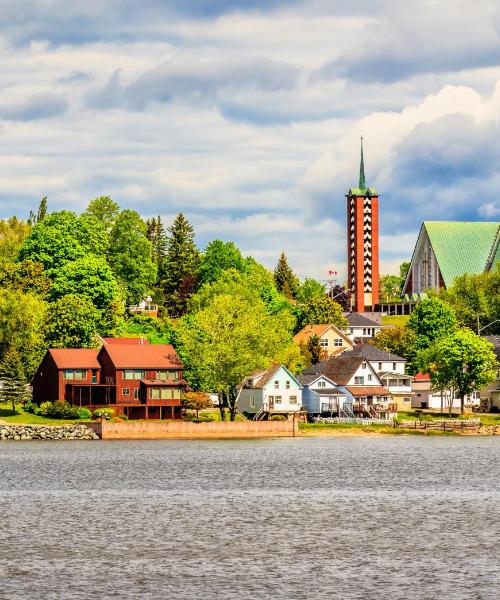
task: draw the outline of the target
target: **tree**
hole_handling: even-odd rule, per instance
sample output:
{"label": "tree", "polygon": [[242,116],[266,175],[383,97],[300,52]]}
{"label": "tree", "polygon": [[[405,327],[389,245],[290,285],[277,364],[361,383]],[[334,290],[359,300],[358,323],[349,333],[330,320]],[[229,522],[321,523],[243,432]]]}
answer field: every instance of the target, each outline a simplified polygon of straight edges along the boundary
{"label": "tree", "polygon": [[315,334],[309,338],[306,346],[307,350],[310,355],[311,364],[314,365],[320,362],[323,357],[324,351],[320,344],[320,338]]}
{"label": "tree", "polygon": [[242,273],[247,272],[248,268],[248,264],[237,247],[233,242],[224,242],[220,240],[214,240],[207,245],[203,254],[198,270],[198,280],[200,285],[217,281],[225,270],[233,269]]}
{"label": "tree", "polygon": [[101,222],[106,231],[110,232],[113,226],[120,209],[119,205],[108,196],[100,196],[90,201],[84,213],[82,214],[92,216]]}
{"label": "tree", "polygon": [[165,299],[165,303],[170,315],[179,317],[185,313],[188,301],[196,288],[196,276],[200,259],[199,252],[194,241],[194,230],[192,226],[182,213],[178,213],[168,231],[164,264],[164,275],[161,282]]}
{"label": "tree", "polygon": [[401,277],[394,275],[381,275],[379,279],[379,296],[381,302],[398,302],[402,299],[400,297],[401,291]]}
{"label": "tree", "polygon": [[429,347],[435,340],[447,335],[454,331],[457,326],[457,322],[454,310],[447,304],[435,297],[429,297],[416,304],[408,322],[408,328],[414,331],[417,337],[415,344],[416,349],[419,350]]}
{"label": "tree", "polygon": [[300,306],[301,313],[300,318],[300,328],[312,324],[331,324],[335,325],[341,329],[345,329],[349,326],[346,319],[343,315],[342,307],[338,303],[327,296],[311,298],[308,302]]}
{"label": "tree", "polygon": [[402,294],[405,282],[409,271],[411,266],[411,262],[409,261],[403,261],[400,265],[400,295]]}
{"label": "tree", "polygon": [[51,284],[51,281],[46,274],[42,264],[28,260],[20,262],[0,262],[0,286],[14,288],[26,293],[31,292],[42,298],[46,297]]}
{"label": "tree", "polygon": [[367,342],[385,351],[402,357],[407,360],[406,371],[411,374],[416,373],[418,369],[415,363],[416,353],[416,346],[417,336],[413,330],[407,327],[396,327],[388,329],[381,329],[374,337]]}
{"label": "tree", "polygon": [[447,336],[439,338],[426,350],[419,354],[419,364],[424,372],[429,373],[433,384],[439,389],[451,388],[459,394],[462,415],[464,408],[464,400],[465,396],[483,387],[495,379],[496,375],[496,359],[493,349],[493,345],[467,328],[461,328]]}
{"label": "tree", "polygon": [[14,216],[5,220],[4,219],[0,220],[0,261],[12,261],[16,260],[20,249],[25,240],[28,236],[31,230],[30,225]]}
{"label": "tree", "polygon": [[37,213],[35,213],[31,210],[28,220],[28,225],[34,225],[39,222],[43,221],[47,214],[47,198],[45,195],[41,200]]}
{"label": "tree", "polygon": [[165,276],[165,265],[167,241],[166,233],[160,216],[146,221],[147,233],[146,234],[152,245],[152,261],[157,265],[158,279],[160,282]]}
{"label": "tree", "polygon": [[144,298],[156,281],[157,269],[152,259],[152,245],[146,234],[147,230],[146,225],[137,212],[132,210],[123,210],[117,217],[111,230],[110,237],[109,262],[119,283],[122,288],[124,297],[128,305],[136,304]]}
{"label": "tree", "polygon": [[195,410],[197,420],[199,417],[199,411],[205,409],[212,407],[212,402],[208,394],[203,392],[186,392],[183,396],[181,402],[184,408],[188,409]]}
{"label": "tree", "polygon": [[63,296],[49,305],[46,329],[46,341],[49,347],[58,348],[91,348],[96,346],[96,336],[101,315],[89,299],[71,294]]}
{"label": "tree", "polygon": [[319,297],[326,295],[326,286],[323,284],[311,278],[306,278],[302,284],[299,288],[296,297],[297,301],[304,303],[312,298]]}
{"label": "tree", "polygon": [[186,375],[191,386],[207,392],[218,392],[220,400],[221,419],[224,419],[224,407],[228,405],[231,421],[235,419],[238,397],[238,387],[243,379],[257,369],[269,367],[273,359],[291,344],[291,334],[281,319],[269,314],[262,300],[243,298],[237,295],[222,294],[214,297],[212,301],[198,312],[184,316],[176,332],[176,344],[187,370]]}
{"label": "tree", "polygon": [[103,258],[90,255],[65,264],[59,271],[52,284],[50,291],[50,296],[53,301],[69,294],[84,297],[91,301],[98,309],[105,310],[112,301],[120,297],[119,287],[109,265]]}
{"label": "tree", "polygon": [[30,395],[22,362],[19,352],[13,347],[9,347],[4,355],[0,365],[0,378],[1,382],[0,391],[0,400],[5,403],[11,402],[12,407],[12,414],[16,414],[16,404],[24,401],[28,399]]}
{"label": "tree", "polygon": [[282,252],[274,271],[274,277],[277,289],[287,297],[291,298],[296,296],[299,290],[300,282],[289,265],[287,258],[284,252]]}
{"label": "tree", "polygon": [[17,289],[5,288],[0,296],[0,361],[10,347],[15,348],[19,353],[27,376],[31,377],[34,373],[46,350],[44,335],[46,312],[46,303],[31,293],[24,293]]}

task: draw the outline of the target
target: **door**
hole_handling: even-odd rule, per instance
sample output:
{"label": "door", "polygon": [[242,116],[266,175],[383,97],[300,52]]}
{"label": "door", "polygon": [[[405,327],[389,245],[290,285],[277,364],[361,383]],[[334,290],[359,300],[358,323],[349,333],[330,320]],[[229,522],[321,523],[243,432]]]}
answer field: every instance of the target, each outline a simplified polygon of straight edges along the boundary
{"label": "door", "polygon": [[268,399],[269,406],[269,410],[273,410],[274,408],[274,396],[269,396]]}
{"label": "door", "polygon": [[92,372],[92,384],[97,384],[97,370],[93,369]]}

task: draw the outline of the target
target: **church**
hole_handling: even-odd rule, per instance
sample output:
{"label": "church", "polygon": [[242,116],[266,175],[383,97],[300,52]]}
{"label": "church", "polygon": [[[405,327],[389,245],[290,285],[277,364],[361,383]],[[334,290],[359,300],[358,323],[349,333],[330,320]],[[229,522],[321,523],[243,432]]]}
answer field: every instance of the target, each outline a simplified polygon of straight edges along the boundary
{"label": "church", "polygon": [[411,261],[411,265],[403,289],[405,295],[419,294],[428,290],[438,291],[451,286],[456,278],[464,274],[478,274],[495,270],[500,262],[500,222],[465,222],[443,221],[423,221]]}

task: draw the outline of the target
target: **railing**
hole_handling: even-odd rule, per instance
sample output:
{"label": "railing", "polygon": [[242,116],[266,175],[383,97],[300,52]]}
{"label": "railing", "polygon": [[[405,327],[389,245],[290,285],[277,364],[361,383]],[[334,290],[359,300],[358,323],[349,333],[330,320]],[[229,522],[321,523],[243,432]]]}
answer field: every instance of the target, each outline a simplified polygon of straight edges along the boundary
{"label": "railing", "polygon": [[410,421],[395,421],[394,423],[396,427],[401,428],[422,430],[460,431],[475,430],[481,426],[481,419],[468,419],[460,420],[448,419],[450,420]]}
{"label": "railing", "polygon": [[130,312],[135,313],[156,312],[158,311],[158,305],[154,304],[147,304],[144,306],[137,305],[135,306],[129,306],[128,308]]}
{"label": "railing", "polygon": [[268,406],[267,404],[263,404],[262,406],[252,419],[255,421],[257,421],[262,420],[265,415],[268,411]]}
{"label": "railing", "polygon": [[387,425],[392,426],[394,422],[392,419],[370,418],[344,417],[318,417],[312,420],[316,423],[343,424],[348,424],[371,425],[377,424],[380,425]]}

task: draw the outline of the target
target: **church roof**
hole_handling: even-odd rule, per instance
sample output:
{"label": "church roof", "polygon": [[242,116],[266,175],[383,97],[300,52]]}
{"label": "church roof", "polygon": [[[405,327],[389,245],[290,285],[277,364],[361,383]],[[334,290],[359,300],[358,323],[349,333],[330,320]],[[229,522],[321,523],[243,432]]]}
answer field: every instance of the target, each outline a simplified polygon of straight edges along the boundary
{"label": "church roof", "polygon": [[[426,230],[438,263],[446,287],[450,287],[455,279],[465,273],[472,274],[483,273],[488,267],[488,262],[492,254],[494,245],[498,244],[498,236],[500,229],[500,222],[462,222],[440,221],[425,221],[422,227]],[[495,263],[500,257],[500,251],[496,248],[491,269],[495,268]]]}

